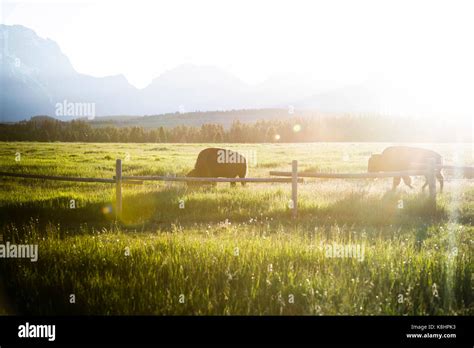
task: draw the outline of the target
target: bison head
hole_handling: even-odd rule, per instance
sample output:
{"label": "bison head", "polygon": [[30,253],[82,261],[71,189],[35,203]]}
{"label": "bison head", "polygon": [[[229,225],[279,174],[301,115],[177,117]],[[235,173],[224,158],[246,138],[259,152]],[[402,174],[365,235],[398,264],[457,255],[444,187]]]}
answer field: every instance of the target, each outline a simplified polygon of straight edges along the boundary
{"label": "bison head", "polygon": [[374,154],[369,158],[368,165],[368,172],[378,172],[382,170],[382,155],[378,154]]}
{"label": "bison head", "polygon": [[[186,182],[189,188],[190,187],[198,187],[205,186],[206,184],[206,182],[196,181],[188,181]],[[196,169],[192,169],[186,176],[187,177],[194,177],[196,178],[203,177],[203,176],[199,174],[199,173]]]}
{"label": "bison head", "polygon": [[[199,177],[199,176],[196,171],[196,169],[193,169],[185,176],[190,177]],[[188,181],[186,182],[188,186],[196,186],[200,183],[198,182],[192,181]]]}

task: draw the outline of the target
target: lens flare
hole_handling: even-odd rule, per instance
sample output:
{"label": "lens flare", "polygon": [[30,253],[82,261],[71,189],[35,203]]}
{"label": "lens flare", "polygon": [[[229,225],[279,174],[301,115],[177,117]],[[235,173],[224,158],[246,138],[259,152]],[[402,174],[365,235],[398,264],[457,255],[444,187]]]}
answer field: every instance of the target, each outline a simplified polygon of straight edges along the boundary
{"label": "lens flare", "polygon": [[101,207],[103,208],[101,209],[103,214],[106,215],[111,214],[112,212],[112,208],[109,204],[108,206]]}
{"label": "lens flare", "polygon": [[300,132],[302,127],[300,126],[302,125],[296,124],[293,126],[293,130],[295,133]]}

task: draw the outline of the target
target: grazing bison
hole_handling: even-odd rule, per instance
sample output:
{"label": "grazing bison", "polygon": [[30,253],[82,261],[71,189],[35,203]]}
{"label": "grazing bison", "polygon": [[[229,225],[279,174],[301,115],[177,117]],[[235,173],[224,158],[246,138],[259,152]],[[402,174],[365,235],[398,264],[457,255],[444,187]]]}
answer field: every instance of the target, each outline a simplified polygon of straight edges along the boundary
{"label": "grazing bison", "polygon": [[[220,177],[227,178],[233,178],[237,177],[241,178],[245,178],[247,171],[247,161],[245,157],[236,152],[230,150],[218,148],[207,148],[200,152],[196,161],[194,169],[187,174],[188,177],[203,177],[216,178]],[[235,181],[230,186],[235,186]],[[242,182],[242,186],[246,183]]]}
{"label": "grazing bison", "polygon": [[[395,146],[386,148],[381,154],[376,154],[371,156],[368,162],[368,172],[381,172],[400,171],[420,169],[420,164],[429,164],[431,159],[435,159],[436,165],[442,165],[442,157],[437,153],[433,151],[425,149],[405,146]],[[410,176],[404,176],[402,177],[394,177],[393,182],[393,190],[397,187],[403,178],[404,183],[412,189]],[[437,170],[436,176],[440,183],[440,190],[442,193],[444,181],[441,170]],[[427,180],[422,188],[425,189],[428,184]]]}

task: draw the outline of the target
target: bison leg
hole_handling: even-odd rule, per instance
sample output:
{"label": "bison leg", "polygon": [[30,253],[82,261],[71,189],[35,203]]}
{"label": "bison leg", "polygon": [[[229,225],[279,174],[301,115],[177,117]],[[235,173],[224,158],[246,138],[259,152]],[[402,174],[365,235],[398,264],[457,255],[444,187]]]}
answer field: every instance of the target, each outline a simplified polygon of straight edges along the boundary
{"label": "bison leg", "polygon": [[401,181],[401,177],[394,177],[393,179],[393,183],[392,190],[395,190],[398,185],[399,185]]}
{"label": "bison leg", "polygon": [[438,174],[437,172],[436,177],[440,183],[440,190],[441,194],[443,192],[444,182],[444,178],[442,174],[441,175],[441,171],[438,171]]}
{"label": "bison leg", "polygon": [[403,176],[402,178],[404,183],[409,187],[412,189],[413,189],[413,186],[411,184],[411,177],[409,176]]}
{"label": "bison leg", "polygon": [[236,186],[236,182],[232,182],[230,183],[231,187],[235,187]]}
{"label": "bison leg", "polygon": [[[202,169],[202,173],[201,177],[210,178],[216,178],[216,176],[214,176],[210,168],[208,167]],[[205,185],[209,185],[209,186],[213,187],[217,186],[217,182],[204,182]]]}
{"label": "bison leg", "polygon": [[[443,191],[444,185],[444,178],[440,171],[436,175],[436,177],[440,183],[440,193],[444,192]],[[425,189],[428,185],[428,180],[426,180],[422,188],[422,190],[426,190]]]}
{"label": "bison leg", "polygon": [[426,177],[425,178],[425,182],[423,186],[422,187],[423,192],[424,191],[428,185],[428,181]]}
{"label": "bison leg", "polygon": [[[241,185],[244,186],[245,186],[246,183],[245,182],[241,182]],[[238,177],[241,178],[245,178],[245,174],[244,176],[239,175]]]}

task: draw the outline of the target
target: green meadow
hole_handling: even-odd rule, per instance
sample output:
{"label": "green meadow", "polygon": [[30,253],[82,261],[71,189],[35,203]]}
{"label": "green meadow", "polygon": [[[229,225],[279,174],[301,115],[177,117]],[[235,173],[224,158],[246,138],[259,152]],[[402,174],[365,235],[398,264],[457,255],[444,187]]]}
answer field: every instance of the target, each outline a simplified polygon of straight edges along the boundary
{"label": "green meadow", "polygon": [[[0,259],[0,314],[195,315],[473,315],[473,294],[474,184],[472,180],[453,178],[447,172],[444,192],[438,195],[436,213],[428,210],[427,193],[420,190],[425,178],[414,178],[414,190],[401,184],[396,191],[391,191],[391,179],[336,180],[308,179],[298,186],[298,220],[291,219],[291,184],[252,183],[232,187],[227,183],[189,188],[185,183],[153,182],[123,185],[123,213],[120,219],[115,218],[115,184],[83,183],[0,177],[0,243],[38,244],[38,261],[10,258]],[[184,175],[192,169],[199,151],[217,144],[41,143],[0,143],[0,171],[6,172],[83,177],[112,178],[115,174],[115,159],[123,159],[123,175]],[[290,171],[292,160],[299,160],[299,171],[344,172],[366,172],[368,157],[390,145],[378,143],[314,143],[310,144],[218,144],[242,153],[250,160],[248,177],[267,177],[270,170]],[[472,144],[419,144],[442,153],[446,164],[473,165]],[[346,253],[357,248],[358,255]]]}

